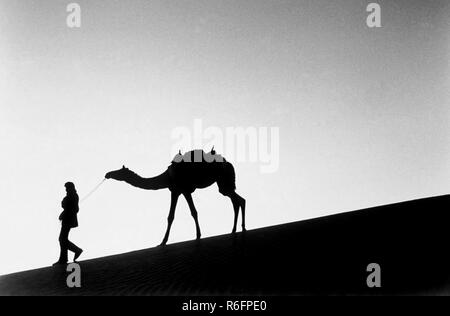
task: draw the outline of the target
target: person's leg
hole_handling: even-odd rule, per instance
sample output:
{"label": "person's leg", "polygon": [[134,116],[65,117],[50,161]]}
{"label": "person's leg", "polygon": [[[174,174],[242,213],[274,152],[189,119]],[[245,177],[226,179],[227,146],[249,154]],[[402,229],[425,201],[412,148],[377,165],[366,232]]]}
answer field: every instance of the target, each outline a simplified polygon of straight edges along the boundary
{"label": "person's leg", "polygon": [[69,231],[67,235],[67,249],[75,254],[74,259],[74,261],[76,261],[83,251],[83,250],[70,241],[68,238],[70,232],[70,228],[69,227]]}
{"label": "person's leg", "polygon": [[68,245],[67,249],[72,252],[75,253],[76,253],[80,252],[81,248],[80,248],[73,243],[69,240],[68,239],[68,244],[66,245]]}
{"label": "person's leg", "polygon": [[60,248],[60,257],[58,261],[58,262],[62,263],[66,263],[68,260],[68,256],[67,252],[68,248],[68,238],[70,230],[70,227],[62,224],[59,238]]}

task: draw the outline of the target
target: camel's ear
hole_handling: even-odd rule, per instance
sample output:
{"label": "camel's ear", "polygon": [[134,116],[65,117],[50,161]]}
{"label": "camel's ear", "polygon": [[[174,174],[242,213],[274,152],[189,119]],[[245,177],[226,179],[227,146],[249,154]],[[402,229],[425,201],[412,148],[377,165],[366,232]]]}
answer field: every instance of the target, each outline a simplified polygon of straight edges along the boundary
{"label": "camel's ear", "polygon": [[126,168],[123,164],[122,169],[126,169]]}

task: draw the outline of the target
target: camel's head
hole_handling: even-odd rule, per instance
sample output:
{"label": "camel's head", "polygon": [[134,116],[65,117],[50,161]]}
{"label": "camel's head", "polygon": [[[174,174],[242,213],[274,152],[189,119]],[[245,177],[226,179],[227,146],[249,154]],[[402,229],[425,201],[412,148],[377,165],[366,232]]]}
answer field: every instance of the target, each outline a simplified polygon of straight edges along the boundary
{"label": "camel's head", "polygon": [[127,168],[124,165],[122,168],[117,170],[108,172],[105,176],[106,179],[113,179],[119,181],[124,181],[129,175],[131,171]]}

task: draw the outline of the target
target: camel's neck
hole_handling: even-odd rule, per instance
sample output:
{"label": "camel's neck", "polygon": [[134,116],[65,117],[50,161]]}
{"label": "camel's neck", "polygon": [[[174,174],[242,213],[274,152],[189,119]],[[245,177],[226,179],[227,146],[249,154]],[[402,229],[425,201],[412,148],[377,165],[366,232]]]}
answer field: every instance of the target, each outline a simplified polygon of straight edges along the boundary
{"label": "camel's neck", "polygon": [[161,189],[168,188],[169,184],[169,178],[167,172],[167,171],[155,177],[149,178],[143,178],[136,174],[132,172],[131,171],[129,175],[128,176],[124,181],[133,186],[139,188],[147,190],[157,190]]}

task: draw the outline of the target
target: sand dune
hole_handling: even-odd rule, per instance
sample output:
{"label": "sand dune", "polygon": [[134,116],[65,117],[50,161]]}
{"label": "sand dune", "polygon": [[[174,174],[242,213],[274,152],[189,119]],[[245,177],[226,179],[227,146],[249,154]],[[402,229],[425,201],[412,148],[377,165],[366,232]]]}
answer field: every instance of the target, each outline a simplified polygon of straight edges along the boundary
{"label": "sand dune", "polygon": [[[0,277],[0,294],[5,295],[256,295],[375,294],[450,294],[447,249],[450,203],[450,195],[384,206],[250,231],[244,234],[218,236],[197,241],[192,241],[81,262],[82,276],[82,288],[68,289],[65,282],[67,274],[64,268],[46,268],[7,275]],[[367,265],[373,262],[381,266],[382,288],[367,288]]]}

